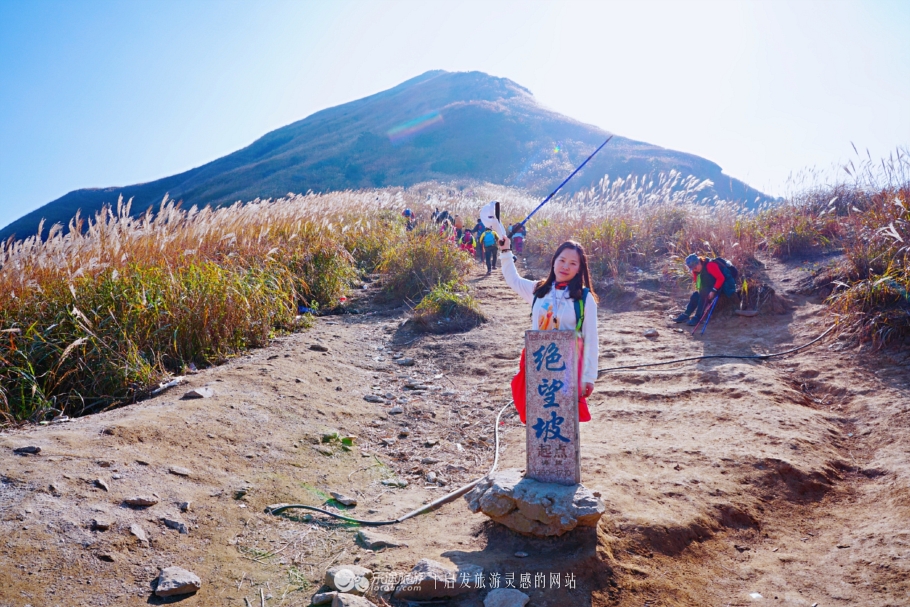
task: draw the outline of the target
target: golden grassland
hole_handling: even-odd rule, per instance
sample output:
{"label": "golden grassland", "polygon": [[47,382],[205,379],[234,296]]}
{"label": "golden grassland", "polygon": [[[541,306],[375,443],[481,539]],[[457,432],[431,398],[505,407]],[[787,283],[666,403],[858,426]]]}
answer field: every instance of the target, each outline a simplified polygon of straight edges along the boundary
{"label": "golden grassland", "polygon": [[[415,304],[415,321],[427,325],[456,312],[471,325],[484,319],[463,281],[472,261],[426,225],[433,208],[440,207],[462,216],[467,227],[473,227],[478,210],[487,200],[500,200],[506,224],[523,219],[540,201],[519,191],[491,184],[425,184],[410,187],[296,196],[219,208],[185,209],[166,199],[156,211],[131,218],[129,204],[121,202],[89,219],[74,217],[67,229],[55,225],[44,239],[34,238],[0,244],[0,424],[90,413],[142,398],[162,380],[192,365],[216,364],[248,348],[264,345],[277,332],[294,330],[307,322],[297,307],[330,308],[365,274],[381,273],[385,295]],[[658,267],[684,276],[679,259],[690,252],[729,258],[749,276],[760,251],[782,259],[842,251],[837,264],[824,268],[832,317],[843,330],[875,345],[904,344],[910,335],[910,276],[907,263],[910,250],[910,167],[905,150],[900,151],[880,168],[868,163],[850,172],[851,182],[808,189],[784,202],[755,210],[724,201],[702,199],[707,183],[674,173],[641,178],[605,179],[595,188],[547,205],[528,222],[527,253],[547,256],[565,239],[580,241],[589,253],[595,281],[618,279],[633,269]],[[401,210],[413,209],[424,222],[408,233]]]}

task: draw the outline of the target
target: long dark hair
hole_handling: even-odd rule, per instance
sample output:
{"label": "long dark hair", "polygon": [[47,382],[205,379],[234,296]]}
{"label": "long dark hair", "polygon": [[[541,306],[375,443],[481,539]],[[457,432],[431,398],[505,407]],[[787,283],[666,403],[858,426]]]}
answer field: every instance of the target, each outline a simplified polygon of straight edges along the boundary
{"label": "long dark hair", "polygon": [[591,281],[585,250],[582,245],[574,241],[566,241],[557,248],[552,258],[550,272],[546,279],[538,282],[534,289],[533,296],[539,299],[548,294],[556,280],[555,271],[555,261],[564,250],[573,249],[578,253],[580,260],[579,272],[570,280],[567,287],[571,298],[577,300],[582,299],[582,288],[587,287],[593,297],[597,300]]}

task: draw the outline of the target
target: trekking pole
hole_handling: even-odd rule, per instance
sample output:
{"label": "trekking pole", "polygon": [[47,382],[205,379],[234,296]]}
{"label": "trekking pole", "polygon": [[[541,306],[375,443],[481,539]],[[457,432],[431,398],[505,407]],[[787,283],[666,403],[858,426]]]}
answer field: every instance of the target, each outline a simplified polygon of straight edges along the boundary
{"label": "trekking pole", "polygon": [[573,171],[570,175],[531,212],[525,219],[520,222],[522,226],[541,208],[572,178],[612,139],[613,135],[610,135],[605,142],[598,147],[586,160]]}
{"label": "trekking pole", "polygon": [[703,335],[713,313],[713,310],[720,295],[716,295],[714,298],[707,317],[702,327],[701,335]]}
{"label": "trekking pole", "polygon": [[[703,313],[700,319],[693,329],[692,333],[693,337],[699,327],[706,318],[710,318],[710,315],[717,301],[717,296],[715,296],[710,306]],[[705,322],[705,326],[708,324]]]}

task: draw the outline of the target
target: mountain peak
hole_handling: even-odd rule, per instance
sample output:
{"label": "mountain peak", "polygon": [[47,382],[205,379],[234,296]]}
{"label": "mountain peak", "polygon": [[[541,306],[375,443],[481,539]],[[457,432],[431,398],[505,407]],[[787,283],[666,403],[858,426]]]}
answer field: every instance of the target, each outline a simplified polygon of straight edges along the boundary
{"label": "mountain peak", "polygon": [[[55,223],[66,225],[77,209],[89,216],[106,204],[115,204],[119,195],[134,199],[133,212],[141,213],[167,195],[188,205],[220,205],[257,198],[276,198],[291,192],[322,191],[408,185],[429,180],[473,179],[518,187],[544,194],[605,139],[605,131],[540,107],[529,90],[508,79],[477,71],[455,72],[432,70],[368,97],[326,109],[267,134],[241,150],[189,171],[144,184],[76,190],[42,207],[0,230],[0,239],[14,234],[20,238],[34,234],[42,217],[48,228]],[[714,182],[714,193],[721,198],[752,201],[765,196],[745,184],[722,174],[720,167],[703,158],[616,136],[570,185],[569,192],[591,186],[607,175],[622,176],[674,170]]]}

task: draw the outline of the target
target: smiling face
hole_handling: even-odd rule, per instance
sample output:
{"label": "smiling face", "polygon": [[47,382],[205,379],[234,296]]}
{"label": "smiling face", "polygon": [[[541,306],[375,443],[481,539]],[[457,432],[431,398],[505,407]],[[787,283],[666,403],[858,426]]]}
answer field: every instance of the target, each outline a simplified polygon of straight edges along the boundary
{"label": "smiling face", "polygon": [[578,251],[570,248],[566,248],[558,255],[554,261],[554,271],[557,283],[568,282],[574,278],[579,272],[581,264],[581,260]]}

